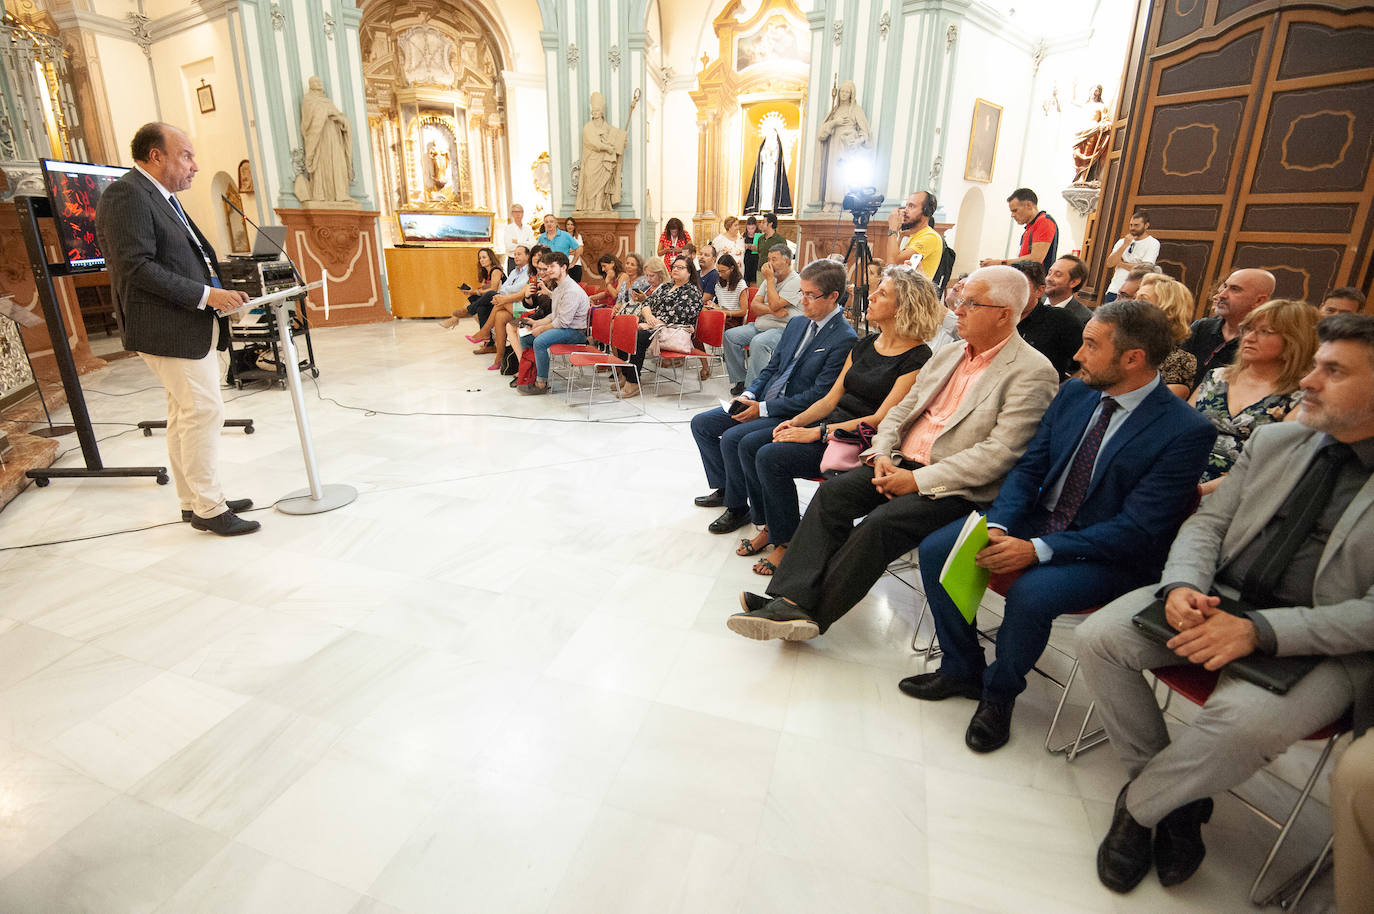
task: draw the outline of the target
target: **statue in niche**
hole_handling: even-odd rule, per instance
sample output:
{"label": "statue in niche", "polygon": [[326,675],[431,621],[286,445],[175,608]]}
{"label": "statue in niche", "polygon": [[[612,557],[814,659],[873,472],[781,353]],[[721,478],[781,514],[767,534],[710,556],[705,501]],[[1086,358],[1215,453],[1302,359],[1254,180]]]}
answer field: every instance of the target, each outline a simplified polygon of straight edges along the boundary
{"label": "statue in niche", "polygon": [[449,154],[447,150],[439,148],[432,139],[427,145],[425,161],[426,176],[428,188],[433,191],[442,192],[448,186],[450,177],[449,166]]}
{"label": "statue in niche", "polygon": [[1072,155],[1075,168],[1074,186],[1100,186],[1103,167],[1111,143],[1112,120],[1102,97],[1102,85],[1094,85],[1087,101],[1082,103],[1073,102],[1076,106],[1085,108],[1087,116],[1086,124],[1075,135],[1072,147]]}
{"label": "statue in niche", "polygon": [[[824,212],[839,212],[844,197],[855,177],[847,173],[847,164],[857,161],[867,162],[872,141],[872,134],[867,117],[856,100],[857,93],[854,82],[847,80],[839,85],[834,105],[819,127],[817,137],[821,148],[819,156],[820,196]],[[868,177],[857,179],[860,184],[869,183]]]}
{"label": "statue in niche", "polygon": [[621,198],[621,164],[627,141],[627,132],[612,126],[605,121],[605,102],[601,92],[594,92],[590,97],[591,118],[582,131],[581,164],[574,214],[578,215],[591,214],[611,214]]}
{"label": "statue in niche", "polygon": [[312,75],[308,82],[308,91],[301,101],[301,130],[304,142],[305,164],[307,182],[298,182],[298,187],[308,182],[308,201],[321,203],[354,203],[349,193],[349,186],[354,176],[351,139],[351,127],[346,117],[324,92],[321,78]]}
{"label": "statue in niche", "polygon": [[793,213],[793,208],[789,183],[787,175],[782,141],[776,128],[769,128],[760,145],[743,212],[747,215],[771,212],[780,215],[789,215]]}

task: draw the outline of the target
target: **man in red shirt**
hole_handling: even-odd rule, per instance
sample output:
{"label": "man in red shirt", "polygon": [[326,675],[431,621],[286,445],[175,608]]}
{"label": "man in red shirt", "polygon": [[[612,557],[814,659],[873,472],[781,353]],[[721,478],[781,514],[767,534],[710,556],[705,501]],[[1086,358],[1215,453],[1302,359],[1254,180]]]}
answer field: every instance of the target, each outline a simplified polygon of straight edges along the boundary
{"label": "man in red shirt", "polygon": [[[1053,218],[1039,209],[1037,193],[1028,188],[1018,188],[1008,197],[1009,211],[1014,221],[1024,227],[1017,258],[1040,261],[1048,272],[1057,257],[1057,249],[1059,237],[1057,224]],[[988,258],[981,261],[980,266],[1010,264],[1013,260]]]}

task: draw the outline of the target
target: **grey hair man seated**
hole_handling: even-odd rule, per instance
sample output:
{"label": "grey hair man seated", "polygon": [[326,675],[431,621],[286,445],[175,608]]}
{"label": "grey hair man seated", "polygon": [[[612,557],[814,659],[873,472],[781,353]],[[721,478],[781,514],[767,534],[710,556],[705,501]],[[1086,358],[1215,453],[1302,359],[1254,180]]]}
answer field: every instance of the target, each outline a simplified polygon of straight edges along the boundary
{"label": "grey hair man seated", "polygon": [[[1191,878],[1206,853],[1199,826],[1210,818],[1213,796],[1243,782],[1292,744],[1340,717],[1374,672],[1374,551],[1374,316],[1340,315],[1321,321],[1315,367],[1301,382],[1304,395],[1298,423],[1276,423],[1257,430],[1224,482],[1180,529],[1159,583],[1130,592],[1095,613],[1078,629],[1078,658],[1112,743],[1125,763],[1130,779],[1118,796],[1113,823],[1098,852],[1098,877],[1118,893],[1132,890],[1154,865],[1165,887]],[[1142,670],[1195,663],[1222,674],[1193,725],[1171,738]],[[1324,658],[1284,693],[1271,692],[1225,668],[1229,662],[1254,654],[1284,657],[1313,654]],[[1166,623],[1178,633],[1163,644],[1133,626],[1133,616],[1158,599],[1164,599]],[[1220,608],[1222,598],[1238,601],[1239,615]]]}

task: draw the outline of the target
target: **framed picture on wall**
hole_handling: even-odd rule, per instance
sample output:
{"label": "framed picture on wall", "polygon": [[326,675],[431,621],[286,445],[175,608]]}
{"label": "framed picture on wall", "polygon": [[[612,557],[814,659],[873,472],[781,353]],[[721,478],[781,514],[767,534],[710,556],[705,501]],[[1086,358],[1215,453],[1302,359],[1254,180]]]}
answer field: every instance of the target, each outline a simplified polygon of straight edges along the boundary
{"label": "framed picture on wall", "polygon": [[200,86],[196,88],[196,93],[198,101],[200,113],[210,113],[215,111],[215,105],[212,87],[202,79]]}
{"label": "framed picture on wall", "polygon": [[975,104],[971,126],[964,180],[987,183],[992,181],[1003,107],[978,97]]}

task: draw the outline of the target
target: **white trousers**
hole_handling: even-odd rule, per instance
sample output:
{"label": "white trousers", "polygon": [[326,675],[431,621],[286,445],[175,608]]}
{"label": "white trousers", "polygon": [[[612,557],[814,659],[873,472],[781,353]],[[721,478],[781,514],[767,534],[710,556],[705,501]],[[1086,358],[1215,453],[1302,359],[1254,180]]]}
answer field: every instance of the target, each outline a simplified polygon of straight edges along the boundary
{"label": "white trousers", "polygon": [[209,352],[202,359],[184,359],[139,353],[167,392],[167,444],[171,474],[175,484],[181,509],[193,511],[199,518],[211,518],[228,510],[218,475],[218,452],[224,412],[219,379],[220,369],[216,346],[219,330],[217,321]]}

